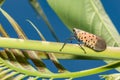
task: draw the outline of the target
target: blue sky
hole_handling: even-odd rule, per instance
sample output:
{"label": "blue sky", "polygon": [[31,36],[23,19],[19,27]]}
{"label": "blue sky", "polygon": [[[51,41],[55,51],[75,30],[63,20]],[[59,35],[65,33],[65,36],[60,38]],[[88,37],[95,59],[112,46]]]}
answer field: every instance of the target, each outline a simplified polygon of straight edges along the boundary
{"label": "blue sky", "polygon": [[[46,40],[51,41],[55,41],[46,25],[42,20],[41,17],[38,16],[31,7],[28,2],[28,0],[6,0],[6,3],[1,7],[5,10],[16,20],[25,32],[29,39],[36,40],[41,40],[36,32],[26,20],[26,19],[30,19],[40,30],[43,34],[46,39]],[[66,38],[68,38],[70,35],[71,34],[65,26],[60,20],[57,16],[49,6],[46,1],[47,0],[39,0],[49,20],[53,27],[56,32],[56,33],[58,37],[59,35],[60,41],[64,42]],[[63,64],[68,70],[73,71],[77,71],[81,70],[88,69],[100,66],[105,64],[105,62],[98,60],[99,61],[91,60],[60,60],[61,64]],[[103,4],[106,11],[116,27],[119,32],[120,32],[120,7],[120,0],[101,0]],[[15,32],[11,26],[5,18],[0,14],[0,21],[4,27],[5,29],[12,38],[17,38],[17,36]],[[77,80],[101,80],[99,76],[97,75],[107,74],[116,72],[118,71],[112,70],[104,73],[102,73],[95,75],[90,76],[81,78],[79,79],[74,79]],[[45,64],[46,62],[48,67],[49,65],[49,68],[55,72],[56,72],[56,70],[54,66],[50,67],[52,65],[50,61],[46,60],[45,59]]]}

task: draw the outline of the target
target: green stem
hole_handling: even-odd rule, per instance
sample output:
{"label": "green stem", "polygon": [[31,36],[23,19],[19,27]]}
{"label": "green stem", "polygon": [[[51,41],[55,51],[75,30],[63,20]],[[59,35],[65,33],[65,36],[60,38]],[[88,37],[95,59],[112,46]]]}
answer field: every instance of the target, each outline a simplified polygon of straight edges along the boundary
{"label": "green stem", "polygon": [[50,74],[46,73],[41,73],[37,71],[32,71],[31,73],[31,71],[19,68],[16,67],[10,64],[8,64],[10,63],[6,61],[1,59],[0,57],[0,62],[2,62],[8,67],[15,71],[25,74],[29,76],[36,76],[46,78],[54,78],[52,79],[57,78],[73,78],[82,77],[95,74],[102,72],[107,71],[120,66],[120,61],[116,61],[111,63],[104,66],[99,67],[87,70],[80,71],[76,72],[68,73],[48,73]]}
{"label": "green stem", "polygon": [[64,74],[63,72],[63,74],[57,74],[51,77],[58,78],[58,75],[59,75],[59,78],[65,78],[69,77],[73,78],[82,77],[95,74],[102,72],[107,71],[120,66],[120,61],[116,61],[116,62],[111,63],[107,65],[95,68],[87,70],[80,71],[71,73]]}
{"label": "green stem", "polygon": [[107,47],[107,49],[106,50],[101,52],[97,52],[93,50],[86,47],[82,46],[86,51],[87,53],[85,54],[83,50],[80,48],[78,44],[66,44],[62,51],[60,51],[60,50],[63,45],[63,43],[53,42],[42,41],[28,40],[19,39],[9,38],[2,38],[1,36],[0,41],[0,47],[5,48],[10,48],[23,49],[32,50],[36,50],[46,52],[50,52],[59,53],[63,54],[61,53],[67,54],[71,54],[81,56],[82,58],[84,57],[86,58],[87,56],[89,60],[89,58],[106,59],[118,59],[119,61],[120,57],[120,48],[118,47]]}

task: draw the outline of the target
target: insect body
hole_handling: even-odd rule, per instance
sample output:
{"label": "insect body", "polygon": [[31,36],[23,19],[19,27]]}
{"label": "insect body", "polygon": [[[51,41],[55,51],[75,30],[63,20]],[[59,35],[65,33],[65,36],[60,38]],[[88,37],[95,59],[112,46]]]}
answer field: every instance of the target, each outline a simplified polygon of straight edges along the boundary
{"label": "insect body", "polygon": [[73,28],[73,32],[75,37],[80,43],[81,40],[84,44],[86,46],[96,51],[104,51],[106,48],[106,44],[105,40],[95,35],[84,31],[79,29]]}

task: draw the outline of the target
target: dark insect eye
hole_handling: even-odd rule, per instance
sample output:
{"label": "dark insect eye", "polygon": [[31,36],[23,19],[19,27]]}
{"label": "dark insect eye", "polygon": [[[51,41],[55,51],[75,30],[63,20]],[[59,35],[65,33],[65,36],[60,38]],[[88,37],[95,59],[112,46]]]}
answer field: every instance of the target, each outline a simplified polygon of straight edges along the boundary
{"label": "dark insect eye", "polygon": [[86,35],[84,38],[86,39]]}

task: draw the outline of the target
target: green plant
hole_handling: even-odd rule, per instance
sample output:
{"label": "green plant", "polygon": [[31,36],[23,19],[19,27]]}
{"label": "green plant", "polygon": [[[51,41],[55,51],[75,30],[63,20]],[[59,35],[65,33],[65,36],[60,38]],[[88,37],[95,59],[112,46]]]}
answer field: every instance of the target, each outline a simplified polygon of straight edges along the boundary
{"label": "green plant", "polygon": [[[20,39],[14,39],[9,37],[2,26],[1,24],[0,27],[0,33],[4,36],[0,38],[0,47],[4,48],[5,49],[0,51],[0,78],[3,80],[9,79],[14,80],[25,79],[23,78],[29,77],[29,79],[33,79],[35,80],[41,78],[43,79],[48,78],[51,80],[58,78],[68,78],[71,80],[75,78],[82,77],[95,74],[113,69],[119,67],[120,61],[119,62],[120,57],[119,52],[120,52],[119,43],[120,40],[119,35],[109,18],[106,14],[100,2],[101,1],[89,0],[48,0],[49,5],[53,8],[60,18],[69,29],[72,30],[73,26],[77,26],[76,27],[92,33],[98,35],[102,37],[106,40],[108,46],[106,50],[102,52],[96,52],[88,48],[83,46],[87,53],[87,56],[86,53],[85,55],[83,50],[81,50],[77,44],[67,44],[61,52],[60,49],[62,47],[63,43],[58,42],[47,42],[42,34],[33,23],[29,20],[28,21],[37,31],[43,41],[28,40],[28,38],[27,37],[18,24],[8,13],[1,8],[0,9],[1,13],[3,14],[13,27],[15,30],[17,34]],[[59,63],[58,58],[61,59],[73,59],[77,57],[84,59],[95,59],[108,60],[112,60],[112,63],[107,64],[103,66],[87,70],[74,72],[71,72],[64,68],[65,67]],[[56,37],[55,33],[41,8],[37,0],[30,0],[30,1],[32,5],[39,14],[41,15],[51,31],[51,32],[56,39],[56,41],[60,40]],[[42,60],[41,58],[49,58],[54,64],[57,68],[58,69],[58,73],[54,73],[47,68],[45,64]],[[31,60],[34,64],[35,67],[28,62],[28,60]],[[80,5],[83,7],[80,7],[78,12],[78,6]],[[65,7],[62,10],[61,7]],[[42,13],[38,12],[42,10]],[[115,33],[113,35],[112,31],[113,32]],[[98,25],[100,25],[99,27],[98,29]]]}

